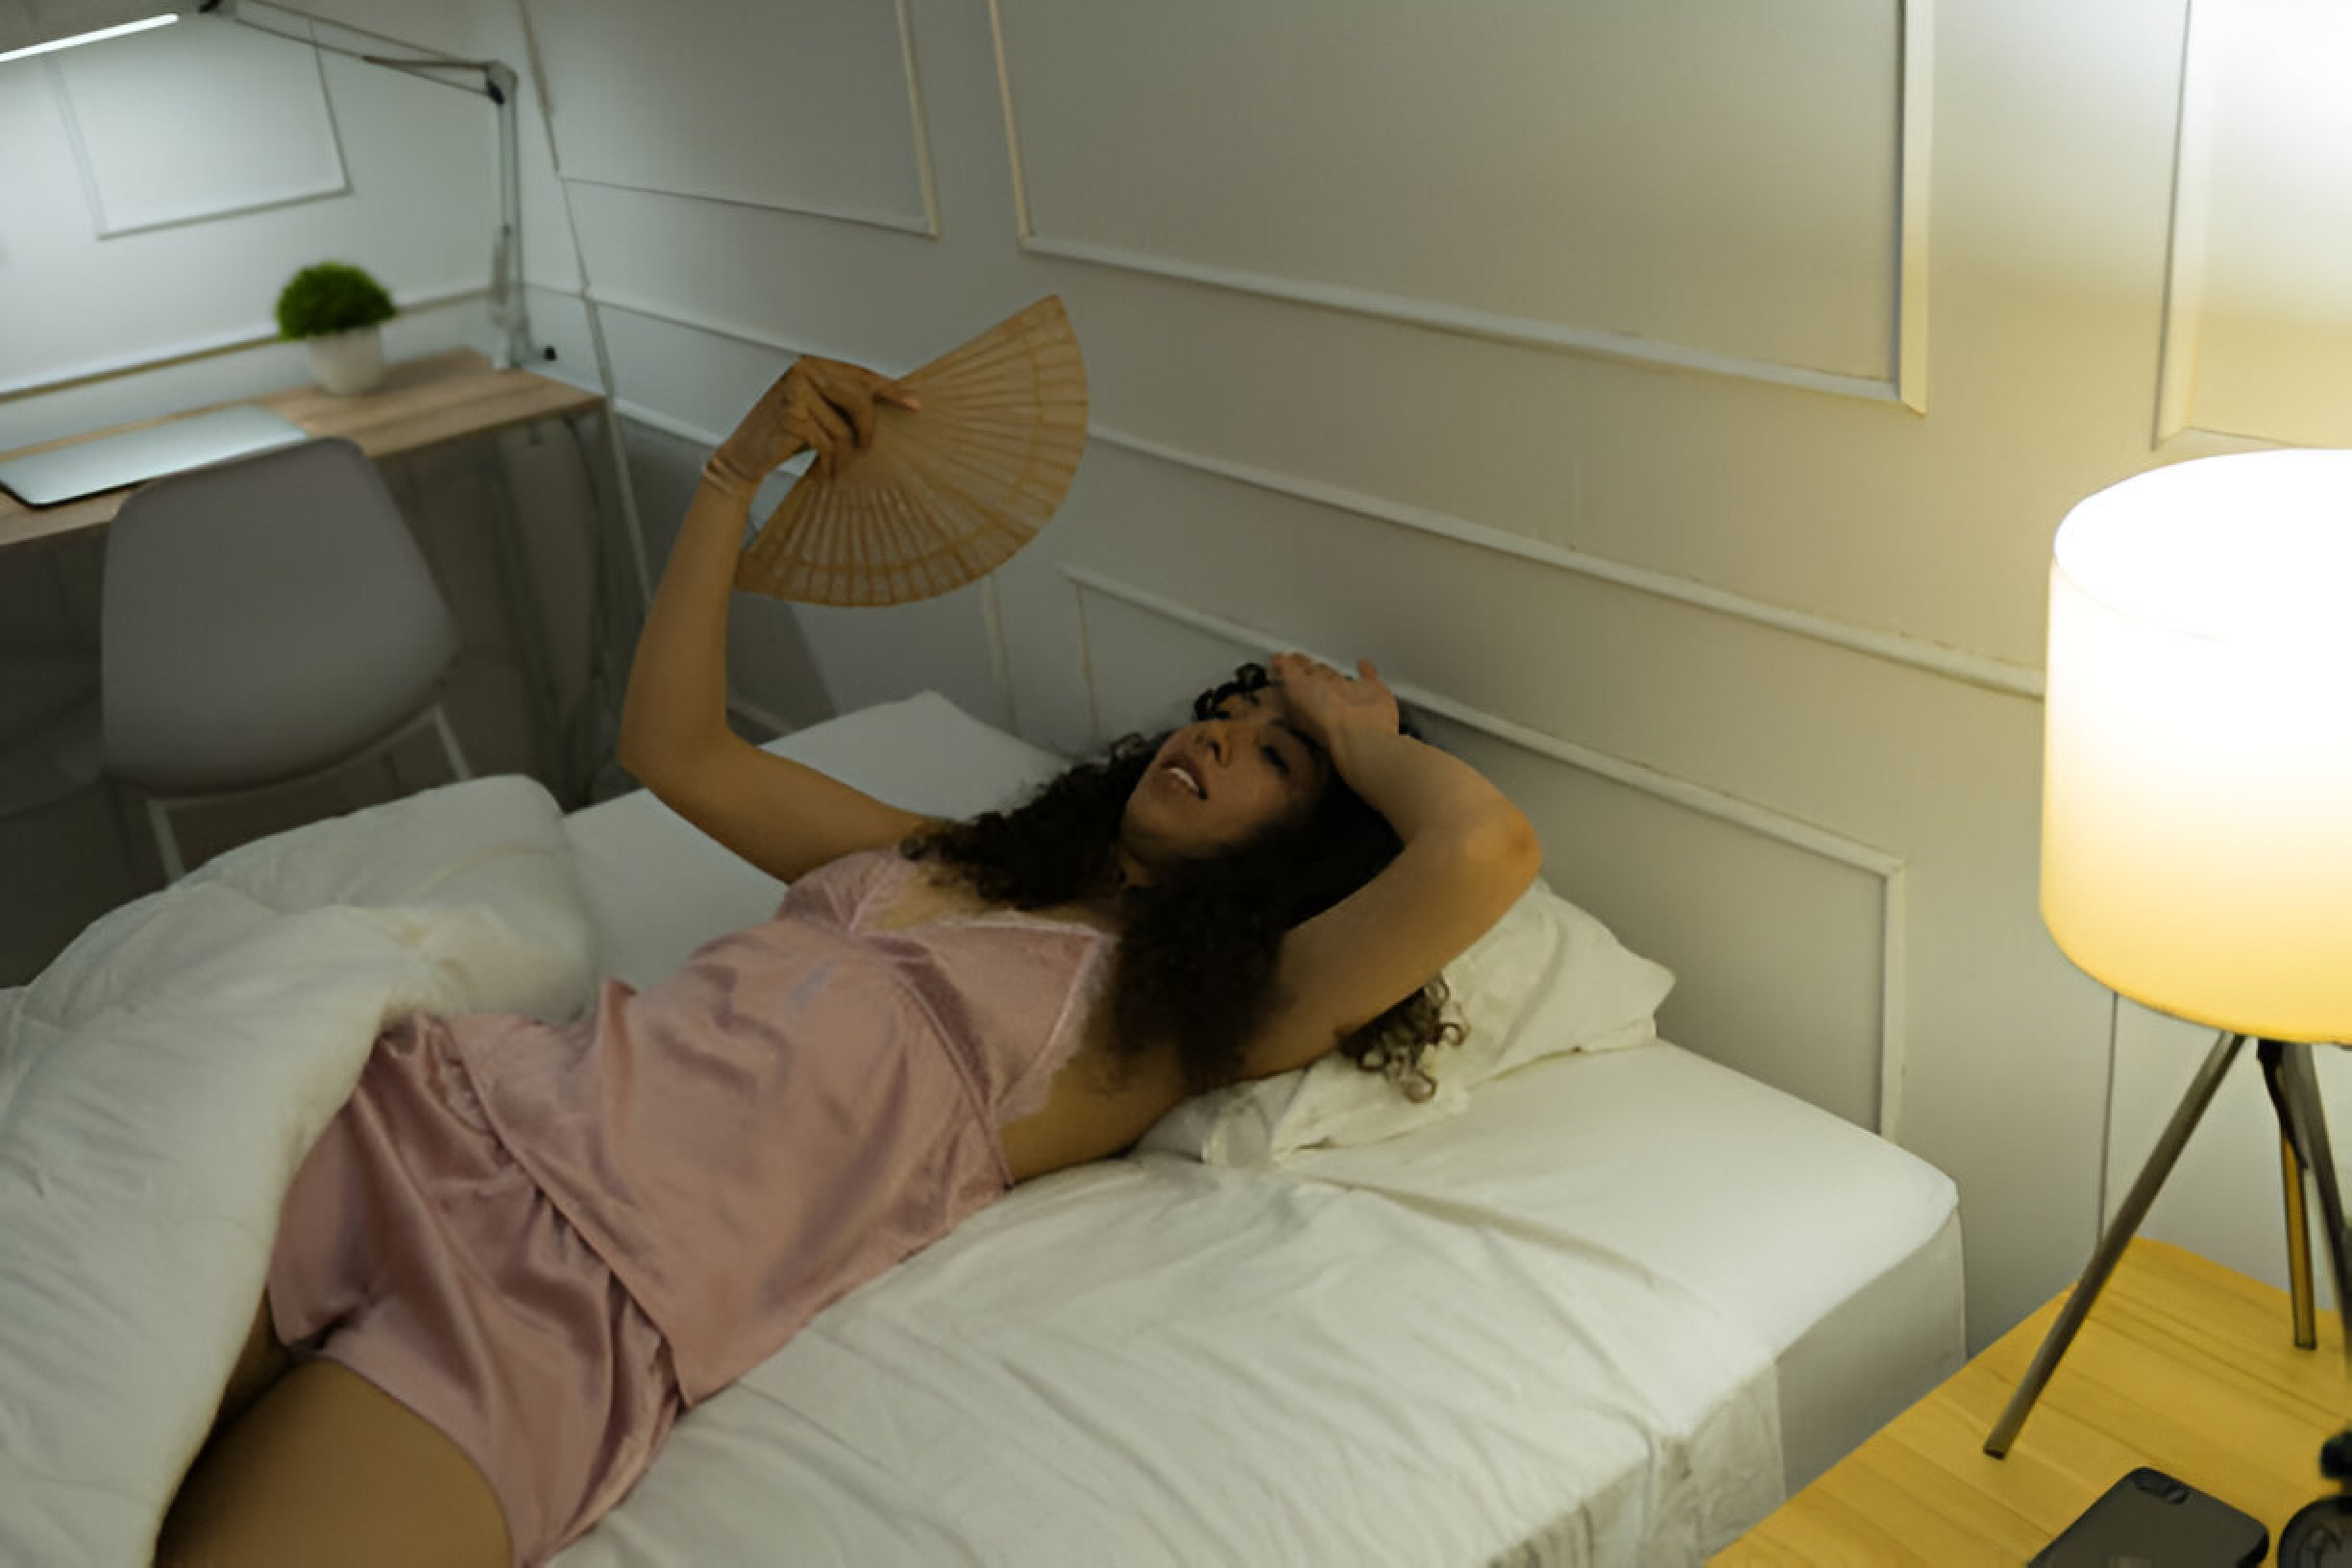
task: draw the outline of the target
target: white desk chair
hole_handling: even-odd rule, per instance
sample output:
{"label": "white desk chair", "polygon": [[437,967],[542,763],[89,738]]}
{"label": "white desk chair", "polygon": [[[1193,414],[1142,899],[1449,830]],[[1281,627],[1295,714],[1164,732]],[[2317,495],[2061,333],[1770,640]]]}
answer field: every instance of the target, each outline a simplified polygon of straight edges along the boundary
{"label": "white desk chair", "polygon": [[455,779],[470,774],[434,693],[460,646],[455,623],[380,476],[354,443],[333,437],[282,448],[156,481],[126,500],[108,530],[101,607],[101,710],[105,772],[143,793],[167,878],[184,870],[168,808],[305,781],[388,747],[423,724],[435,729]]}

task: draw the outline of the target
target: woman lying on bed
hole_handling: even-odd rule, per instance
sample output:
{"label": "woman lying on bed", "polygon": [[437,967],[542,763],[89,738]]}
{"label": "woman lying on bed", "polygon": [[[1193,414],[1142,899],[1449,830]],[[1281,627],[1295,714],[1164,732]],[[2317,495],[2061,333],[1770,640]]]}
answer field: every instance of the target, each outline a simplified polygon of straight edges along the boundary
{"label": "woman lying on bed", "polygon": [[641,992],[609,983],[591,1017],[562,1028],[508,1017],[409,1017],[380,1036],[355,1093],[305,1162],[285,1201],[264,1300],[214,1431],[166,1520],[162,1560],[211,1563],[534,1563],[588,1529],[643,1474],[677,1414],[769,1356],[821,1308],[948,1231],[1015,1182],[1122,1151],[1192,1090],[1300,1067],[1341,1043],[1410,1084],[1437,1027],[1432,978],[1503,913],[1535,874],[1538,848],[1525,818],[1472,768],[1402,733],[1396,702],[1368,664],[1352,677],[1291,653],[1198,699],[1194,723],[1071,771],[1021,810],[951,824],[915,815],[736,739],[724,722],[725,621],[735,559],[759,480],[805,447],[830,469],[873,438],[876,399],[915,406],[894,382],[857,367],[809,357],[787,371],[707,464],[640,640],[624,716],[623,762],[679,814],[792,887],[776,919],[702,947],[674,979]]}

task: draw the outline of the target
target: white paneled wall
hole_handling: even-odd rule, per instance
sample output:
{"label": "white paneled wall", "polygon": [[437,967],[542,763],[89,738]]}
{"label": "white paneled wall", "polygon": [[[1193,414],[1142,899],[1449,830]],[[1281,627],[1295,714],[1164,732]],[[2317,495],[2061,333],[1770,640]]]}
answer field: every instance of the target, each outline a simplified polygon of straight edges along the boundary
{"label": "white paneled wall", "polygon": [[1572,8],[1517,3],[1444,11],[1408,0],[1322,0],[1269,9],[1240,0],[1169,8],[1101,6],[1083,0],[996,0],[1023,237],[1029,250],[1537,346],[1563,346],[1869,395],[1889,395],[1895,380],[1900,201],[1904,144],[1903,6],[1705,0],[1591,0]]}
{"label": "white paneled wall", "polygon": [[[1182,691],[1272,643],[1371,657],[1426,703],[1433,730],[1504,778],[1543,829],[1553,880],[1681,976],[1665,1019],[1675,1038],[1898,1137],[1962,1186],[1974,1337],[1988,1339],[2074,1274],[2097,1224],[2112,1005],[2055,953],[2035,915],[2041,647],[2048,538],[2073,500],[2139,468],[2255,439],[2346,441],[2341,96],[2346,33],[2315,0],[1644,0],[1145,5],[1141,0],[334,0],[342,20],[455,52],[495,53],[544,70],[528,122],[530,271],[571,375],[608,363],[656,563],[699,453],[796,352],[907,369],[1048,291],[1066,301],[1088,355],[1095,437],[1064,512],[990,587],[891,612],[823,612],[739,600],[732,642],[741,695],[788,722],[927,685],[1065,749],[1169,716]],[[389,86],[327,68],[352,194],[110,240],[94,235],[51,79],[0,71],[0,145],[34,149],[0,217],[0,387],[174,355],[252,331],[277,280],[332,237],[386,258],[397,291],[464,286],[479,158],[410,132]],[[2157,1230],[2276,1278],[2275,1175],[2260,1094],[2233,1093]],[[2113,1155],[2127,1175],[2203,1039],[2126,1013]],[[240,362],[210,358],[0,401],[0,444],[95,422],[91,402]],[[173,281],[125,317],[108,304],[134,276]]]}

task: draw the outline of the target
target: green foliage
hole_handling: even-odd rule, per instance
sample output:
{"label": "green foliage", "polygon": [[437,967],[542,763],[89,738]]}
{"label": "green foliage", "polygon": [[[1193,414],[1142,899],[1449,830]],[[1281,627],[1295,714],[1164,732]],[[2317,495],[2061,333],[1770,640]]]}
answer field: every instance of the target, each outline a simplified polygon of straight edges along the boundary
{"label": "green foliage", "polygon": [[308,266],[297,272],[281,292],[276,305],[276,316],[281,335],[295,340],[377,325],[398,313],[388,293],[372,276],[357,266],[330,260]]}

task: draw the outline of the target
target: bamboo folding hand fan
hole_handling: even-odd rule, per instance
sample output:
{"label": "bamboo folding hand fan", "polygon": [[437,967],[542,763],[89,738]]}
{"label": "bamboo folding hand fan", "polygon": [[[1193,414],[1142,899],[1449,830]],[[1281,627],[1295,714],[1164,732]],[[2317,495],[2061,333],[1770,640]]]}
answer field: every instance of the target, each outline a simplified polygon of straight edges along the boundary
{"label": "bamboo folding hand fan", "polygon": [[1074,333],[1059,298],[1049,296],[899,380],[922,406],[918,412],[877,404],[877,427],[870,442],[837,463],[829,479],[813,468],[798,478],[738,562],[736,587],[784,600],[836,605],[896,604],[941,595],[990,573],[1028,542],[1060,504],[1075,473],[1087,435],[1087,380]]}

